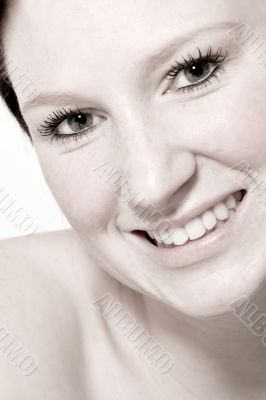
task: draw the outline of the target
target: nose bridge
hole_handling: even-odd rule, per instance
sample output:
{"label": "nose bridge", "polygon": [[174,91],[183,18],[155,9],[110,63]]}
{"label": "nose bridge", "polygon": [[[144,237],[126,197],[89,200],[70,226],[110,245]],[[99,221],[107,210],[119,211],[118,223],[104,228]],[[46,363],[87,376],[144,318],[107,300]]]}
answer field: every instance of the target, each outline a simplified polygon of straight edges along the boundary
{"label": "nose bridge", "polygon": [[178,146],[178,132],[174,140],[171,134],[167,134],[167,132],[161,132],[159,126],[152,126],[147,119],[138,119],[136,124],[136,118],[132,121],[132,117],[123,123],[123,160],[121,168],[125,177],[134,191],[138,193],[146,202],[162,209],[166,207],[172,197],[195,173],[196,163],[194,155],[188,150]]}

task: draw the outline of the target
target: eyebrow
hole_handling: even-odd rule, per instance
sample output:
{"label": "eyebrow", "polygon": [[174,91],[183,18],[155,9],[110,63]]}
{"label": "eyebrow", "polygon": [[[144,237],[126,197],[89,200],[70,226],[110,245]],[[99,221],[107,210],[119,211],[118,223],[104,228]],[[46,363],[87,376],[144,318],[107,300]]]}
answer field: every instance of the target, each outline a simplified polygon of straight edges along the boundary
{"label": "eyebrow", "polygon": [[[214,25],[195,30],[183,35],[173,39],[165,46],[155,53],[147,57],[146,60],[140,61],[135,62],[135,66],[139,69],[145,71],[143,72],[149,71],[154,69],[155,65],[164,62],[169,59],[176,50],[182,45],[192,40],[198,36],[211,32],[223,30],[227,29],[228,30],[238,26],[240,23],[240,21],[229,21],[225,22],[221,22]],[[25,102],[22,108],[22,113],[34,107],[46,105],[51,104],[58,104],[60,99],[63,99],[62,104],[72,103],[76,103],[78,97],[80,101],[86,102],[86,98],[80,96],[80,93],[77,94],[68,92],[69,93],[54,91],[54,92],[39,94],[37,97],[30,101]]]}

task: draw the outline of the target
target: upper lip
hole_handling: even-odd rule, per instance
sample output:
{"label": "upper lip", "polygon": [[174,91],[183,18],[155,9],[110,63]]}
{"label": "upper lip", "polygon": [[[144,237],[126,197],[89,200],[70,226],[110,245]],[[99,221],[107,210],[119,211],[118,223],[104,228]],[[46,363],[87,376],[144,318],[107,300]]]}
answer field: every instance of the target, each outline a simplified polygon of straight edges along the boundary
{"label": "upper lip", "polygon": [[[233,191],[226,193],[221,194],[210,200],[208,200],[200,204],[189,211],[185,214],[175,219],[171,219],[166,217],[161,219],[157,224],[156,222],[152,228],[147,230],[147,232],[157,231],[156,230],[156,228],[159,227],[161,221],[167,221],[170,226],[175,229],[180,227],[184,227],[187,223],[194,219],[198,217],[203,213],[213,207],[217,204],[224,201],[226,198],[240,190],[243,190],[240,188]],[[139,229],[134,229],[137,230],[141,230]]]}

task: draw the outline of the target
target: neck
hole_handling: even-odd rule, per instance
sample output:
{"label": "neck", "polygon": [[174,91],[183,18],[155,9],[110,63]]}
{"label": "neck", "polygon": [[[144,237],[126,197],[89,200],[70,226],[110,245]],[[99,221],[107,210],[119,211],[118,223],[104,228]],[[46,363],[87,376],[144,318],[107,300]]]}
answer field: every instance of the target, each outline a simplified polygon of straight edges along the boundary
{"label": "neck", "polygon": [[232,311],[218,316],[198,319],[178,314],[173,309],[154,301],[145,299],[147,318],[152,335],[166,348],[176,361],[175,367],[171,373],[181,382],[186,383],[194,393],[202,393],[203,397],[220,399],[216,395],[221,392],[221,399],[228,398],[233,395],[235,399],[245,399],[254,398],[254,390],[257,395],[266,393],[265,371],[266,363],[266,339],[262,342],[263,332],[263,313],[266,307],[266,298],[264,286],[251,298],[247,299],[245,303]]}

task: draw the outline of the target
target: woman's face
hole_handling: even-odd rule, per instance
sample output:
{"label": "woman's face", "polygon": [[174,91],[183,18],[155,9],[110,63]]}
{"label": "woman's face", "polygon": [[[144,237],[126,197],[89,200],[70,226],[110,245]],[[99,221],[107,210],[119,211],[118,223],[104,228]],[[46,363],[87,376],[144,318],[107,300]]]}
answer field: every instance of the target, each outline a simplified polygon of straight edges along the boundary
{"label": "woman's face", "polygon": [[[37,9],[35,0],[16,0],[12,6],[5,32],[6,55],[38,88],[39,96],[30,102],[17,90],[22,113],[29,127],[45,178],[60,206],[92,256],[106,271],[128,286],[157,299],[188,315],[201,316],[215,315],[226,311],[229,304],[244,295],[252,295],[266,279],[266,230],[265,209],[239,168],[229,169],[244,161],[257,173],[259,183],[266,179],[266,88],[265,83],[266,71],[251,52],[244,49],[229,31],[245,22],[254,29],[259,38],[265,36],[265,6],[258,0],[250,6],[250,1],[212,0],[168,0],[164,2],[156,0],[98,1],[67,0],[61,1],[39,0]],[[168,249],[155,246],[142,233],[164,223],[181,243],[184,231],[175,229],[190,223],[190,237],[201,235],[202,226],[191,220],[240,189],[248,189],[236,212],[214,232]],[[147,216],[147,207],[157,213],[157,217]]]}

